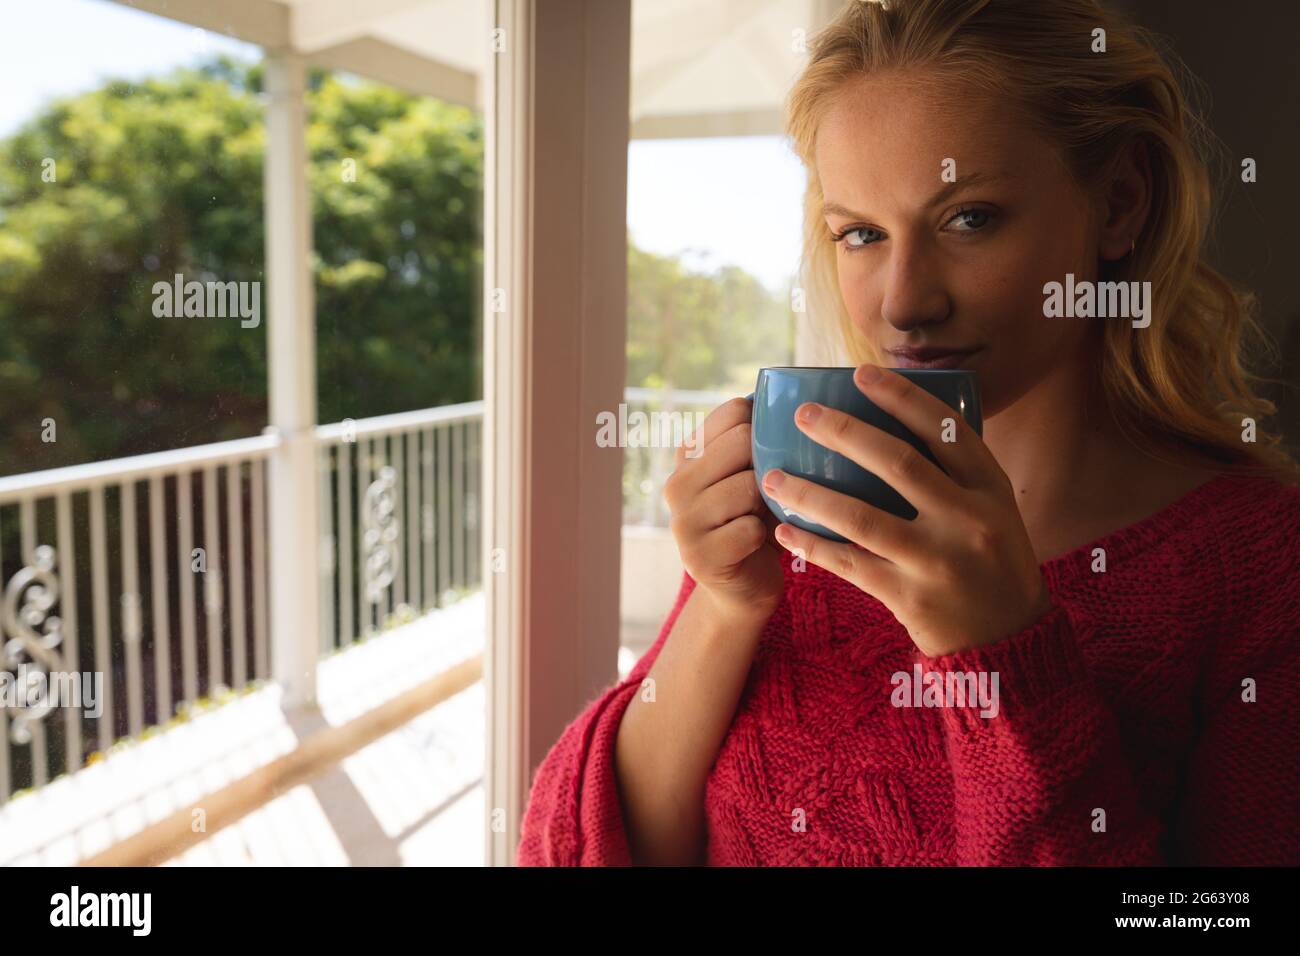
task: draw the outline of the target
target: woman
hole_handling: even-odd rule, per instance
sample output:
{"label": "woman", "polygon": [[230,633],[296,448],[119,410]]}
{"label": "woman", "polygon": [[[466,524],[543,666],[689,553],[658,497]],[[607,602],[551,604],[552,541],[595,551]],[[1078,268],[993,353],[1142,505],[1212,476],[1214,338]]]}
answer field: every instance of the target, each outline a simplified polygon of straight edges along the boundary
{"label": "woman", "polygon": [[[962,367],[977,371],[986,417],[983,438],[963,427],[953,443],[930,443],[943,471],[886,434],[828,408],[802,405],[795,418],[804,433],[884,477],[918,508],[911,523],[791,475],[750,471],[749,402],[739,398],[714,409],[702,426],[703,454],[679,459],[664,492],[687,577],[659,638],[626,680],[608,690],[571,724],[537,771],[518,855],[522,864],[1300,864],[1300,493],[1295,465],[1260,427],[1272,407],[1255,396],[1241,364],[1250,305],[1201,257],[1209,194],[1182,92],[1148,38],[1087,0],[889,0],[889,4],[852,2],[820,37],[790,99],[789,132],[809,172],[804,252],[812,315],[833,317],[864,394],[923,436],[948,410],[884,366]],[[1138,282],[1126,316],[1062,317],[1048,303],[1052,283]],[[983,708],[895,691],[914,676],[926,684],[956,674],[997,688],[996,706]],[[843,545],[772,520],[756,492],[758,479],[781,504],[848,537]]]}

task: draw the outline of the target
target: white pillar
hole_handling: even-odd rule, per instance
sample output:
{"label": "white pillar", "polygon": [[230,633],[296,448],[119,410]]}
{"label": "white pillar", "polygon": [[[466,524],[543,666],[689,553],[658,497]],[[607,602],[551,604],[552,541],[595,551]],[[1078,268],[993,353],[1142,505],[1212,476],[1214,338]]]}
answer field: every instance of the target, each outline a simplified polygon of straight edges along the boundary
{"label": "white pillar", "polygon": [[268,96],[264,169],[269,397],[269,425],[283,440],[271,458],[268,484],[270,636],[273,678],[283,687],[286,707],[314,705],[319,641],[320,565],[315,430],[317,420],[315,314],[310,260],[312,248],[306,143],[305,64],[295,55],[268,51],[265,63],[265,83]]}
{"label": "white pillar", "polygon": [[488,56],[485,295],[485,502],[484,577],[488,611],[487,686],[490,692],[487,781],[487,860],[494,865],[512,863],[531,775],[564,727],[599,690],[617,678],[623,457],[620,449],[596,446],[597,413],[617,413],[626,380],[626,183],[630,66],[630,0],[494,0],[494,38],[503,49]]}

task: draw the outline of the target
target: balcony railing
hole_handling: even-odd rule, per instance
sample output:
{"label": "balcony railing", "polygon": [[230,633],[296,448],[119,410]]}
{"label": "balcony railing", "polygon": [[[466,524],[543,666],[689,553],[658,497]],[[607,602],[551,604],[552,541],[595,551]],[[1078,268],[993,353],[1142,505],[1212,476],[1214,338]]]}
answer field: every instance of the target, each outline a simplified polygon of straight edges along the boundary
{"label": "balcony railing", "polygon": [[341,648],[394,622],[443,605],[457,593],[480,588],[479,500],[483,402],[474,402],[318,427],[321,490],[322,572],[326,577],[322,600],[323,651]]}
{"label": "balcony railing", "polygon": [[[4,668],[48,682],[49,691],[61,680],[66,693],[90,691],[94,707],[62,706],[62,720],[48,719],[54,703],[47,698],[12,711],[0,706],[0,802],[15,790],[48,782],[51,760],[63,773],[79,769],[93,745],[103,753],[121,734],[140,735],[148,724],[169,722],[180,707],[198,700],[201,688],[240,687],[268,674],[265,569],[265,460],[277,440],[266,436],[0,479],[0,526],[16,517],[21,531],[19,570],[7,576],[3,599]],[[82,683],[81,674],[98,675],[101,685]],[[200,635],[206,650],[206,667],[200,664]]]}
{"label": "balcony railing", "polygon": [[[0,699],[0,804],[104,754],[119,740],[183,718],[196,705],[241,691],[272,675],[268,632],[267,461],[282,439],[266,436],[0,478],[0,528],[19,528],[18,558],[0,549],[2,652],[0,675],[8,683]],[[322,499],[322,652],[327,653],[480,586],[477,533],[481,401],[319,427],[316,432]]]}
{"label": "balcony railing", "polygon": [[[137,738],[185,717],[193,709],[246,690],[273,676],[268,607],[268,462],[283,440],[270,432],[253,438],[0,478],[1,679],[34,673],[52,688],[63,679],[62,707],[38,703],[11,710],[0,693],[0,802],[99,758],[125,738]],[[481,586],[480,497],[483,402],[475,402],[320,426],[315,430],[320,498],[320,654],[325,655],[438,607]],[[625,524],[665,525],[668,519],[659,490],[673,467],[674,448],[657,432],[652,442],[625,448]],[[679,438],[690,433],[704,413],[731,396],[727,393],[628,389],[625,411],[680,416]],[[80,675],[103,683],[79,688],[93,693],[96,713],[66,703]]]}
{"label": "balcony railing", "polygon": [[624,524],[667,528],[669,515],[661,493],[664,482],[675,468],[675,446],[667,439],[685,440],[709,411],[737,394],[728,392],[692,390],[665,390],[630,386],[624,391],[628,417],[638,413],[645,414],[649,423],[644,433],[647,442],[626,448],[624,471]]}

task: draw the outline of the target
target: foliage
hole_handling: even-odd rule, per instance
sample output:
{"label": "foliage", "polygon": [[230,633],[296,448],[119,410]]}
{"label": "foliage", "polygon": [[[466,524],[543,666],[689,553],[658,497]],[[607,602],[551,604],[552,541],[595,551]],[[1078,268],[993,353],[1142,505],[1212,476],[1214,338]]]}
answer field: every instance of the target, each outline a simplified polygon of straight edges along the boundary
{"label": "foliage", "polygon": [[735,266],[726,266],[712,273],[690,271],[679,257],[656,255],[636,248],[629,242],[628,281],[628,384],[685,389],[742,388],[742,394],[752,388],[758,367],[789,363],[793,354],[793,325],[786,301],[771,294],[758,280]]}
{"label": "foliage", "polygon": [[[265,136],[260,67],[224,61],[135,84],[120,82],[53,104],[0,147],[0,472],[26,471],[256,434],[267,422],[266,299],[262,197]],[[481,122],[469,110],[317,72],[309,85],[309,183],[313,221],[320,419],[331,421],[469,400],[479,396],[482,150]],[[153,285],[179,273],[188,281],[261,282],[261,324],[244,329],[238,319],[155,317]],[[57,443],[42,442],[42,419],[54,419]]]}
{"label": "foliage", "polygon": [[[255,435],[267,424],[267,310],[263,219],[264,103],[261,66],[223,59],[137,83],[119,82],[54,103],[0,145],[0,475]],[[469,110],[339,76],[314,71],[308,85],[308,179],[313,217],[319,420],[329,422],[480,398],[483,140],[480,120]],[[689,270],[679,257],[642,252],[629,243],[628,384],[685,388],[749,387],[758,366],[789,361],[792,331],[789,309],[751,276],[732,266],[708,274]],[[261,283],[261,323],[250,329],[233,318],[157,317],[153,287],[179,273],[187,280]],[[42,441],[46,419],[53,419],[57,442]]]}

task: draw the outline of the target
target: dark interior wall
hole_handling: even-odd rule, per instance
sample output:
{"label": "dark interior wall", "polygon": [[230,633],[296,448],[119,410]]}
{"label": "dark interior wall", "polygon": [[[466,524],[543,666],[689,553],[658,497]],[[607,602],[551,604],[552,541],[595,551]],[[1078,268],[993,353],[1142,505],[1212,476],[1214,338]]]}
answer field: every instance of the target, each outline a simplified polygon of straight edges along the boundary
{"label": "dark interior wall", "polygon": [[[1293,0],[1242,0],[1228,5],[1219,0],[1111,0],[1144,26],[1167,37],[1178,55],[1204,86],[1207,123],[1224,145],[1227,177],[1216,181],[1216,223],[1211,234],[1211,261],[1229,278],[1258,294],[1261,318],[1281,353],[1281,362],[1268,373],[1284,384],[1263,390],[1279,407],[1278,427],[1285,433],[1293,456],[1300,452],[1300,197],[1300,62],[1296,48],[1300,33],[1300,4]],[[1257,182],[1242,183],[1240,161],[1247,156],[1257,160]]]}

